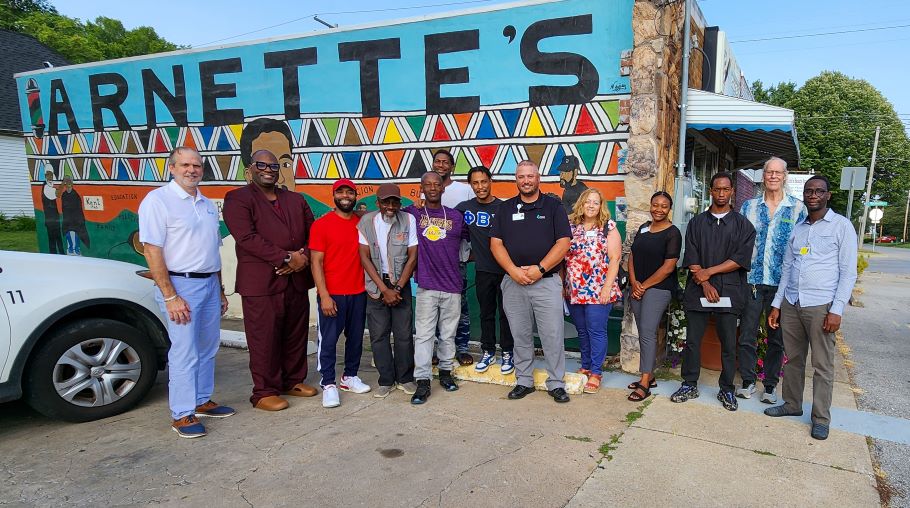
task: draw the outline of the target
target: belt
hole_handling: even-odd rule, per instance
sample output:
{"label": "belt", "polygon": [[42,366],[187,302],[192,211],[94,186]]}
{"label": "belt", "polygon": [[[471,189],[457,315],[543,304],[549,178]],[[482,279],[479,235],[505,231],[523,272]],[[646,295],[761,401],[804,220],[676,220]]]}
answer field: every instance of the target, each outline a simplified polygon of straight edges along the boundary
{"label": "belt", "polygon": [[543,278],[548,278],[553,276],[556,272],[547,272],[540,277]]}
{"label": "belt", "polygon": [[211,273],[186,272],[178,272],[168,271],[168,274],[172,276],[187,278],[193,278],[197,279],[208,278],[215,274],[215,272]]}

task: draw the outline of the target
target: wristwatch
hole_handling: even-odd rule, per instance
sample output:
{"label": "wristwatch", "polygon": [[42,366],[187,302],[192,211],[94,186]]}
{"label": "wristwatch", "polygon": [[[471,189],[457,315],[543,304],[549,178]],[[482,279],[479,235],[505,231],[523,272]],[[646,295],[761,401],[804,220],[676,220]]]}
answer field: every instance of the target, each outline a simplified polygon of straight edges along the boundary
{"label": "wristwatch", "polygon": [[288,254],[284,260],[285,265],[286,264],[288,263],[292,260],[292,256],[289,252]]}
{"label": "wristwatch", "polygon": [[396,292],[400,292],[402,288],[399,284],[395,284],[393,287],[393,288]]}
{"label": "wristwatch", "polygon": [[537,267],[542,275],[546,274],[547,270],[540,264],[538,264]]}

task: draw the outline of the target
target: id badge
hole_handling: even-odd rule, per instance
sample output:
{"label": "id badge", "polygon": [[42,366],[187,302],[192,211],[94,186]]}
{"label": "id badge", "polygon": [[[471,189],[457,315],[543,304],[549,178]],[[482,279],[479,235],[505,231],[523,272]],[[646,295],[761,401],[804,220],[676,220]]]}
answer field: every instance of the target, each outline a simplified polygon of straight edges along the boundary
{"label": "id badge", "polygon": [[524,219],[524,214],[520,212],[516,213],[515,212],[512,216],[512,220],[515,221],[520,221]]}
{"label": "id badge", "polygon": [[585,232],[585,237],[588,238],[595,238],[597,235],[597,231],[593,230],[591,230]]}
{"label": "id badge", "polygon": [[810,250],[809,246],[805,246],[800,249],[799,254],[804,256],[809,254]]}

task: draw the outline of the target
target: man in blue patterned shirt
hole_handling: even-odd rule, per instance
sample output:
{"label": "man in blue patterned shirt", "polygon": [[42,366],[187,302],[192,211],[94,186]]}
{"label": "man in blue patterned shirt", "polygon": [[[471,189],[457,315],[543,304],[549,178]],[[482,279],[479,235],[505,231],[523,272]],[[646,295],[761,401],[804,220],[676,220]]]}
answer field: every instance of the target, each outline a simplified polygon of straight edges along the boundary
{"label": "man in blue patterned shirt", "polygon": [[811,437],[821,440],[828,438],[836,352],[835,333],[840,327],[842,315],[851,295],[857,276],[857,252],[856,231],[848,219],[830,210],[827,205],[831,195],[829,181],[824,176],[815,175],[806,182],[803,195],[808,211],[807,219],[797,224],[786,247],[780,285],[772,303],[773,308],[768,318],[768,324],[773,329],[782,328],[785,350],[790,359],[785,367],[782,394],[784,404],[766,409],[765,414],[774,417],[802,415],[806,357],[811,346],[811,359],[814,370]]}
{"label": "man in blue patterned shirt", "polygon": [[[766,316],[770,313],[772,301],[778,289],[786,244],[795,225],[805,220],[807,213],[803,202],[788,195],[785,188],[788,173],[786,161],[775,156],[766,161],[763,167],[763,195],[749,200],[742,205],[741,212],[755,227],[756,235],[751,267],[748,276],[749,292],[741,319],[738,351],[739,369],[743,386],[736,391],[737,397],[749,399],[755,391],[757,355],[757,338],[762,312]],[[772,404],[777,402],[776,390],[784,354],[781,329],[768,329],[767,348],[763,363],[764,372],[762,402]]]}

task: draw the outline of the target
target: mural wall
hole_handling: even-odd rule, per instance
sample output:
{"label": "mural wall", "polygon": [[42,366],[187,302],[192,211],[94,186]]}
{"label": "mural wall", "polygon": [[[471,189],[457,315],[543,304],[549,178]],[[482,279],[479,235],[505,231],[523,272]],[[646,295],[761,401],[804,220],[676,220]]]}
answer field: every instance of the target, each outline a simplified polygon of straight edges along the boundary
{"label": "mural wall", "polygon": [[[544,189],[571,202],[585,186],[601,188],[618,220],[624,220],[623,162],[628,136],[629,79],[623,61],[632,45],[632,0],[563,0],[346,30],[32,72],[17,76],[32,190],[38,222],[41,251],[98,256],[142,263],[136,242],[138,204],[148,191],[169,181],[165,156],[175,146],[195,147],[202,154],[205,167],[204,194],[216,200],[244,181],[250,154],[261,147],[271,149],[282,163],[281,184],[305,195],[318,217],[330,209],[332,180],[348,176],[361,184],[360,194],[370,196],[381,181],[396,180],[410,198],[416,196],[419,176],[431,167],[432,153],[440,147],[453,151],[458,176],[473,166],[485,165],[494,172],[494,192],[503,198],[516,194],[512,176],[519,161],[528,158],[540,164]],[[367,209],[375,209],[375,199],[367,197]]]}

